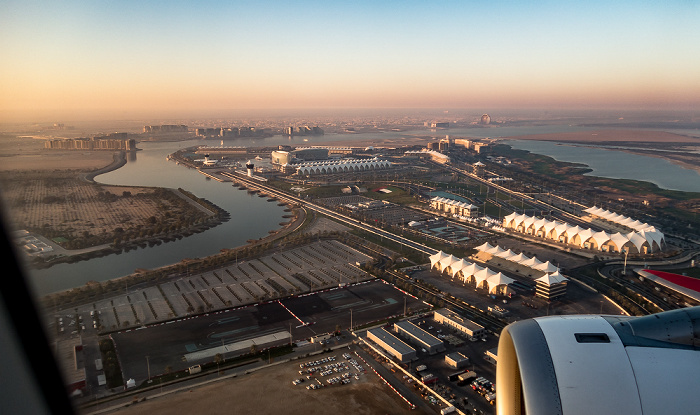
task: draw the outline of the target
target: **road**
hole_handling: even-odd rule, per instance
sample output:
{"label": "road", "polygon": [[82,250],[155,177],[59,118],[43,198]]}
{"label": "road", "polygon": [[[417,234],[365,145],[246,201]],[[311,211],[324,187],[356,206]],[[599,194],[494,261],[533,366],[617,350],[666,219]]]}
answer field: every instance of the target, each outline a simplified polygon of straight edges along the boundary
{"label": "road", "polygon": [[280,199],[285,200],[316,211],[352,227],[380,236],[394,242],[428,255],[432,255],[438,252],[437,250],[403,237],[373,226],[333,210],[320,205],[289,194],[243,175],[229,172],[221,172],[222,175],[241,182],[245,183],[248,187],[259,190],[268,195],[274,196]]}
{"label": "road", "polygon": [[[522,200],[533,207],[538,210],[556,213],[560,218],[568,221],[573,224],[581,223],[581,219],[579,217],[564,210],[541,201],[527,194],[512,190],[467,171],[453,166],[439,165],[442,167],[452,171],[466,176],[475,181]],[[568,203],[577,205],[581,209],[587,208],[587,206],[581,205],[579,203],[567,200],[557,196]]]}

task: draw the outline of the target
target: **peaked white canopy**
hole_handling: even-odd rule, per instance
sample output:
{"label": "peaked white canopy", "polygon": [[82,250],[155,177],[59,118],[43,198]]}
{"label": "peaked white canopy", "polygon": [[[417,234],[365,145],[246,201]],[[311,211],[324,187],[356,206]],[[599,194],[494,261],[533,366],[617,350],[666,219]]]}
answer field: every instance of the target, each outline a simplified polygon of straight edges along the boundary
{"label": "peaked white canopy", "polygon": [[534,268],[536,269],[545,272],[549,273],[558,271],[558,267],[557,267],[553,264],[551,262],[547,261],[548,262],[543,263],[536,267]]}
{"label": "peaked white canopy", "polygon": [[494,292],[496,287],[500,285],[506,285],[510,284],[514,282],[514,280],[504,275],[500,271],[498,273],[487,278],[486,282],[488,283],[490,293]]}
{"label": "peaked white canopy", "polygon": [[568,281],[568,279],[566,278],[561,274],[557,271],[557,272],[545,274],[545,275],[535,280],[541,282],[542,282],[546,284],[551,286],[551,285]]}

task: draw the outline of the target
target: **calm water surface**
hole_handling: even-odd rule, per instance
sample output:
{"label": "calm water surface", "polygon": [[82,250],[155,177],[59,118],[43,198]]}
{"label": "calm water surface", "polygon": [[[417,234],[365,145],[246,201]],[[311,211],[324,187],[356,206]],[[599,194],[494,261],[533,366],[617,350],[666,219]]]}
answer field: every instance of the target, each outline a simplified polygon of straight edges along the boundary
{"label": "calm water surface", "polygon": [[[207,179],[195,170],[186,168],[166,160],[166,156],[182,148],[205,144],[212,146],[220,145],[218,140],[192,140],[172,143],[141,142],[138,146],[141,150],[123,168],[97,177],[96,181],[104,184],[182,188],[210,201],[231,213],[231,220],[208,231],[172,242],[72,264],[61,264],[45,270],[33,270],[30,276],[36,291],[39,295],[80,286],[91,280],[104,281],[133,273],[136,268],[153,268],[177,262],[184,258],[202,257],[214,254],[223,249],[244,245],[248,239],[254,239],[267,235],[269,230],[278,229],[284,208],[235,188],[229,183],[222,183]],[[650,181],[664,188],[688,191],[700,191],[700,175],[691,170],[681,168],[661,159],[634,155],[618,151],[557,145],[556,143],[524,140],[508,140],[513,147],[551,156],[558,160],[583,163],[595,170],[590,175],[615,178],[628,178]],[[330,144],[337,141],[370,140],[425,136],[441,138],[447,135],[454,137],[511,137],[521,135],[583,131],[590,128],[562,125],[480,128],[457,128],[437,131],[421,130],[405,132],[382,132],[358,134],[329,134],[319,137],[291,138],[283,136],[230,140],[223,142],[227,146],[260,146]]]}
{"label": "calm water surface", "polygon": [[39,295],[80,286],[91,280],[104,281],[133,273],[138,268],[150,269],[178,262],[184,258],[202,257],[214,254],[225,248],[232,248],[246,244],[247,240],[266,236],[269,230],[278,229],[280,222],[288,220],[282,218],[285,208],[236,188],[230,183],[223,183],[211,180],[194,170],[166,161],[166,156],[179,148],[191,145],[191,143],[141,143],[138,147],[145,150],[137,153],[136,158],[120,169],[97,177],[96,181],[106,184],[182,188],[214,203],[232,214],[229,221],[201,233],[176,241],[154,246],[71,264],[60,264],[44,270],[35,270],[30,273],[35,290]]}
{"label": "calm water surface", "polygon": [[593,170],[586,175],[618,179],[630,179],[651,182],[664,189],[677,190],[691,192],[700,192],[700,175],[697,171],[679,166],[661,158],[632,154],[618,150],[596,148],[545,141],[525,140],[503,140],[514,148],[549,156],[559,161],[579,163],[586,165]]}

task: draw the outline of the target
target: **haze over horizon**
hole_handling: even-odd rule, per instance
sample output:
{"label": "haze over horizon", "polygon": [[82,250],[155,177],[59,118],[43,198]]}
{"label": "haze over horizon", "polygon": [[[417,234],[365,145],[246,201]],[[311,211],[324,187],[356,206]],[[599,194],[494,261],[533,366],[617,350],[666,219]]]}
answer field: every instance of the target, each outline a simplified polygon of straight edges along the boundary
{"label": "haze over horizon", "polygon": [[695,110],[700,102],[700,56],[692,49],[700,40],[700,4],[681,0],[666,2],[541,2],[536,5],[508,2],[342,2],[185,2],[33,2],[7,1],[0,4],[0,54],[0,122],[69,117],[173,117],[234,109],[375,108],[530,108]]}

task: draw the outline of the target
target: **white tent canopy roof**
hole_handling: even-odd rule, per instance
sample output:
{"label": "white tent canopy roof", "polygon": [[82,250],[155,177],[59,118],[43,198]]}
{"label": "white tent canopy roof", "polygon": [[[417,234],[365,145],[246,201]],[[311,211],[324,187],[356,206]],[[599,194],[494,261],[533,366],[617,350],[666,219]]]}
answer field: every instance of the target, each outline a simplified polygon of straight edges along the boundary
{"label": "white tent canopy roof", "polygon": [[429,257],[431,263],[431,267],[432,269],[435,265],[435,264],[446,258],[450,256],[442,251],[438,251],[437,253]]}
{"label": "white tent canopy roof", "polygon": [[510,260],[512,257],[516,256],[515,252],[514,252],[510,249],[507,250],[502,252],[496,255],[499,257],[503,259]]}
{"label": "white tent canopy roof", "polygon": [[522,253],[521,253],[509,258],[510,261],[515,262],[521,264],[525,261],[529,260],[530,258]]}
{"label": "white tent canopy roof", "polygon": [[551,285],[568,281],[568,279],[566,278],[561,274],[557,271],[557,272],[545,274],[545,275],[537,279],[536,281],[542,282],[546,284],[551,286]]}
{"label": "white tent canopy roof", "polygon": [[451,273],[452,277],[454,277],[463,269],[471,265],[471,262],[465,261],[464,259],[460,259],[460,260],[456,262],[451,265]]}
{"label": "white tent canopy roof", "polygon": [[540,261],[535,257],[537,256],[533,256],[533,257],[527,260],[522,262],[521,264],[529,267],[535,269],[540,265],[544,263]]}
{"label": "white tent canopy roof", "polygon": [[493,293],[496,287],[500,285],[506,285],[510,284],[514,282],[514,280],[504,275],[500,272],[496,274],[491,276],[486,280],[488,284],[490,293]]}
{"label": "white tent canopy roof", "polygon": [[475,248],[476,250],[481,252],[485,252],[489,250],[495,248],[487,242],[485,242],[485,243]]}
{"label": "white tent canopy roof", "polygon": [[543,263],[538,266],[535,267],[535,269],[549,273],[558,271],[558,267],[557,267],[553,264],[551,262],[547,261],[548,262]]}
{"label": "white tent canopy roof", "polygon": [[486,268],[484,268],[476,264],[473,264],[473,263],[468,266],[462,269],[462,272],[465,278],[472,276],[476,273]]}

